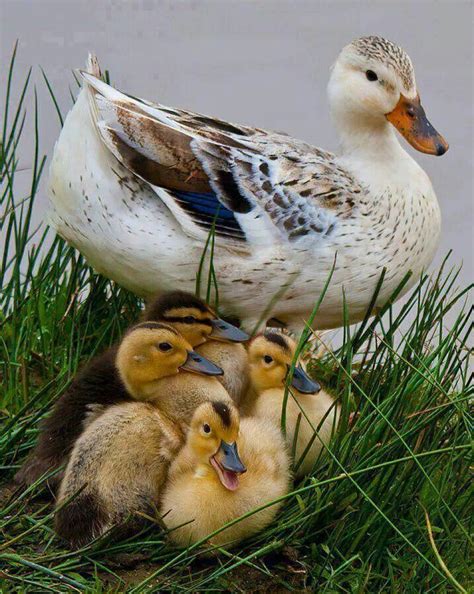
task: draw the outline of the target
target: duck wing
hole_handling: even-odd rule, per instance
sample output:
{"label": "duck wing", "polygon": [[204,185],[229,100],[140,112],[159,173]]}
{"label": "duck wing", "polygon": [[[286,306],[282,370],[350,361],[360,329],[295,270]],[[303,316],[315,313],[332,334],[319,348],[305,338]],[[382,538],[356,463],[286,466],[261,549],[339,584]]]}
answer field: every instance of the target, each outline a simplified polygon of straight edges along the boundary
{"label": "duck wing", "polygon": [[152,103],[121,93],[91,73],[81,72],[89,91],[92,118],[104,143],[120,162],[134,174],[149,183],[173,213],[185,232],[190,236],[204,240],[213,224],[222,243],[250,251],[254,245],[319,239],[331,234],[341,218],[350,217],[355,207],[354,194],[359,194],[361,189],[349,173],[337,166],[332,154],[282,134],[229,123],[216,118]]}

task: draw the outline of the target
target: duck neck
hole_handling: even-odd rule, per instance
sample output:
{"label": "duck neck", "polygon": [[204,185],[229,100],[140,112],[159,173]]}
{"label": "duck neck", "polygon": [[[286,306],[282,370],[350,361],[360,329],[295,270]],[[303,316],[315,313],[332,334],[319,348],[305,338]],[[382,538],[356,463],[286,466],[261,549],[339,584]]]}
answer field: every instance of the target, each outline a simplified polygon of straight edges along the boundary
{"label": "duck neck", "polygon": [[129,394],[136,400],[141,401],[145,401],[153,399],[159,390],[161,384],[164,378],[159,378],[153,381],[140,383],[130,381],[127,377],[122,376],[122,380]]}
{"label": "duck neck", "polygon": [[390,163],[406,159],[408,156],[399,143],[393,126],[384,118],[365,118],[361,115],[356,117],[352,114],[342,115],[338,114],[335,120],[340,139],[341,156],[350,160],[381,163],[385,162]]}

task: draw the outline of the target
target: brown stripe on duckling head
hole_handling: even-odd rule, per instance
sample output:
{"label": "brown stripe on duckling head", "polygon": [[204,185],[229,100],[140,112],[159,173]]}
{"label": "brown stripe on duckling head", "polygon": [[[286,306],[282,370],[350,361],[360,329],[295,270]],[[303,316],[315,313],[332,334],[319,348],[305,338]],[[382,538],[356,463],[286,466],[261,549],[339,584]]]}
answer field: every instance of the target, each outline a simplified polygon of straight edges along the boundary
{"label": "brown stripe on duckling head", "polygon": [[290,352],[291,350],[290,346],[285,338],[281,333],[267,330],[263,335],[265,339],[281,347],[286,351]]}
{"label": "brown stripe on duckling head", "polygon": [[228,405],[223,402],[219,401],[213,401],[212,406],[215,411],[220,417],[224,426],[229,428],[231,425],[231,413]]}
{"label": "brown stripe on duckling head", "polygon": [[157,322],[153,321],[146,321],[138,324],[132,327],[128,331],[128,333],[132,332],[138,329],[166,330],[174,334],[178,335],[179,333],[170,325]]}
{"label": "brown stripe on duckling head", "polygon": [[150,303],[145,310],[144,315],[145,320],[149,320],[149,321],[162,319],[168,310],[179,308],[194,308],[203,313],[207,313],[211,311],[202,300],[191,293],[177,290],[168,292],[161,295]]}

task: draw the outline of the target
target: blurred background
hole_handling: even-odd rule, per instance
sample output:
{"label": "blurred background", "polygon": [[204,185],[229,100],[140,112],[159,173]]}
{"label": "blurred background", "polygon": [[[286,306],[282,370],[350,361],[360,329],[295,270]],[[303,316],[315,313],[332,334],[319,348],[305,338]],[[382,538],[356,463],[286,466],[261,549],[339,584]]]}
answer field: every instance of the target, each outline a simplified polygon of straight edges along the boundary
{"label": "blurred background", "polygon": [[[405,48],[414,62],[420,95],[429,119],[450,143],[450,150],[442,159],[416,153],[415,157],[432,179],[443,212],[443,234],[435,265],[452,249],[452,264],[465,263],[459,283],[466,284],[473,278],[473,122],[472,1],[379,1],[225,0],[136,0],[0,0],[0,88],[5,89],[9,61],[17,38],[18,51],[13,88],[17,97],[30,65],[38,93],[41,152],[50,156],[61,127],[38,66],[43,67],[65,116],[71,105],[70,87],[74,94],[78,90],[71,71],[84,65],[88,51],[95,51],[115,86],[130,94],[239,122],[285,132],[327,149],[337,150],[337,139],[328,115],[326,92],[329,69],[342,47],[356,37],[369,34],[383,35]],[[25,135],[32,140],[25,143],[19,167],[25,168],[25,190],[27,195],[33,142],[33,96],[29,96]],[[40,225],[49,205],[43,189],[37,202],[36,221]]]}

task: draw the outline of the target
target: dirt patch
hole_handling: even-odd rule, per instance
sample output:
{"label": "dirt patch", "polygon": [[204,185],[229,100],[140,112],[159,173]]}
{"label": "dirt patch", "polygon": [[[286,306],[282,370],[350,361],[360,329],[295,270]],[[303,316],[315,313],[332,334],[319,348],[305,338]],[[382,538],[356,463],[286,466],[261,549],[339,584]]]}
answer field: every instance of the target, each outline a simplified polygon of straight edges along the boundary
{"label": "dirt patch", "polygon": [[[303,564],[296,559],[291,549],[284,549],[281,554],[272,555],[265,558],[265,565],[269,573],[261,571],[254,567],[242,564],[221,577],[217,583],[206,583],[203,588],[211,588],[215,591],[248,594],[270,594],[291,592],[308,593],[313,591],[306,584],[308,576]],[[160,565],[143,560],[143,556],[127,554],[124,558],[116,557],[113,562],[107,564],[127,586],[134,586],[140,583],[159,569]],[[216,565],[216,559],[209,558],[195,561],[187,566],[186,571],[190,581],[199,573],[203,578],[206,570],[212,570]],[[149,588],[158,588],[162,591],[173,590],[176,586],[175,578],[170,574],[163,573],[149,583]],[[105,572],[100,572],[99,576],[107,586],[115,588],[121,584],[120,580]],[[186,588],[186,580],[182,576],[179,582]]]}

